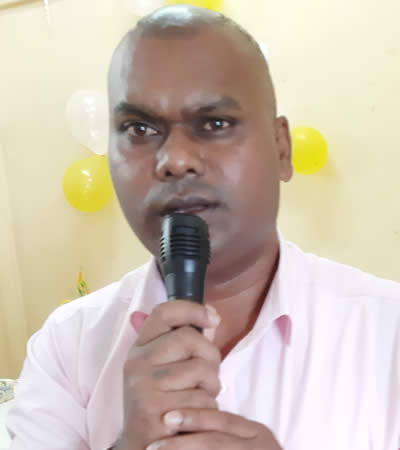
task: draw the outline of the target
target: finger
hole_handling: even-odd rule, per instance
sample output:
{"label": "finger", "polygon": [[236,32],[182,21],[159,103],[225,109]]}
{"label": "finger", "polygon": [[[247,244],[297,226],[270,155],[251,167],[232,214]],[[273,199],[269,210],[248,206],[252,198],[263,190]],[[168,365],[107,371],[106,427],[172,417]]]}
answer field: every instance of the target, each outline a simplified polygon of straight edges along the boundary
{"label": "finger", "polygon": [[154,442],[146,447],[146,450],[196,450],[200,449],[215,450],[251,450],[255,447],[252,444],[252,440],[244,440],[232,435],[216,432],[198,432],[200,433],[185,434],[167,438]]}
{"label": "finger", "polygon": [[152,392],[151,395],[144,389],[135,395],[124,398],[124,411],[125,427],[126,431],[132,435],[143,436],[144,440],[139,447],[143,448],[145,445],[176,433],[172,428],[168,429],[163,422],[164,413],[172,410],[176,408],[182,409],[195,408],[207,408],[214,409],[218,408],[216,400],[207,394],[204,390],[198,389],[176,392]]}
{"label": "finger", "polygon": [[218,367],[203,359],[199,358],[195,358],[180,362],[171,364],[164,366],[158,366],[152,370],[153,381],[156,389],[164,392],[171,391],[179,391],[198,388],[203,389],[211,396],[215,398],[219,393],[221,389]]}
{"label": "finger", "polygon": [[156,338],[178,327],[190,325],[200,328],[216,328],[220,322],[220,318],[216,311],[212,306],[199,304],[185,300],[174,300],[157,306],[145,321],[140,331],[136,344],[139,346],[147,344]]}
{"label": "finger", "polygon": [[[176,392],[166,392],[163,403],[165,405],[171,405],[175,409],[187,409],[196,408],[213,409],[217,409],[218,405],[215,397],[209,395],[205,390],[199,389],[190,389]],[[163,411],[172,409],[167,407]]]}
{"label": "finger", "polygon": [[201,358],[219,367],[222,358],[219,349],[212,343],[201,335],[193,328],[186,326],[175,330],[158,338],[149,345],[136,348],[136,354],[140,354],[145,359],[151,359],[152,366],[160,365],[164,365],[193,358]]}
{"label": "finger", "polygon": [[254,439],[257,435],[260,429],[260,424],[248,420],[240,416],[226,412],[213,409],[176,409],[164,415],[163,419],[167,430],[173,430],[177,432],[196,432],[215,431],[230,434],[243,439]]}

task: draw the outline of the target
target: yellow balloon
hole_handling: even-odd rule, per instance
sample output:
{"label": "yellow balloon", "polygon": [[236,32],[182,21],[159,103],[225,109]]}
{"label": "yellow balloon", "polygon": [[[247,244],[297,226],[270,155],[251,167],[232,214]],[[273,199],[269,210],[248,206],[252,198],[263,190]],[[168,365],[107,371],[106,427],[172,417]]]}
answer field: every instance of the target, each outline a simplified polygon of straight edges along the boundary
{"label": "yellow balloon", "polygon": [[219,12],[222,12],[223,8],[223,0],[166,0],[165,5],[187,4],[199,7],[205,8]]}
{"label": "yellow balloon", "polygon": [[64,195],[72,207],[84,212],[94,212],[103,208],[111,199],[113,190],[112,183],[107,160],[105,156],[94,155],[74,162],[66,171],[63,177],[62,184]]}
{"label": "yellow balloon", "polygon": [[314,174],[322,168],[326,162],[328,154],[327,143],[321,134],[316,130],[310,127],[298,127],[293,129],[291,133],[292,139],[292,161],[294,170],[298,173],[303,174]]}

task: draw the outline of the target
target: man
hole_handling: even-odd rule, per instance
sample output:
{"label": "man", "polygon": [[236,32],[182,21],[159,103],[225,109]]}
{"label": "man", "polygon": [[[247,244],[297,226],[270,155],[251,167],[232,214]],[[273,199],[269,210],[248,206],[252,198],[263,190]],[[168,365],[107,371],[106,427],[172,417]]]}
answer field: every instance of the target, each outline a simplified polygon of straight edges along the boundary
{"label": "man", "polygon": [[[400,414],[399,394],[400,354],[400,285],[305,253],[279,236],[276,228],[280,181],[289,181],[292,175],[289,127],[285,117],[277,117],[274,90],[266,63],[255,42],[242,28],[215,12],[184,6],[161,9],[143,20],[123,40],[114,54],[109,75],[111,126],[109,161],[114,185],[127,221],[146,247],[157,259],[161,217],[170,212],[198,214],[209,224],[212,252],[205,288],[205,306],[179,300],[168,303],[155,260],[116,283],[57,310],[30,341],[14,407],[7,422],[14,441],[11,449],[45,449],[192,450],[197,449],[284,450],[394,450],[399,448]],[[205,329],[201,335],[192,326]]]}

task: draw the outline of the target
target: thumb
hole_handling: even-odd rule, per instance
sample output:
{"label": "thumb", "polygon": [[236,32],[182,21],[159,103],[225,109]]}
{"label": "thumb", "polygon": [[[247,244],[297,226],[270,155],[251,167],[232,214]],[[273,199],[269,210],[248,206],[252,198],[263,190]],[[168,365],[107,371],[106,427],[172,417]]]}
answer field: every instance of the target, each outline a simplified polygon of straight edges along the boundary
{"label": "thumb", "polygon": [[131,314],[130,319],[130,323],[135,330],[138,334],[143,326],[144,322],[148,316],[149,315],[140,311],[136,311]]}

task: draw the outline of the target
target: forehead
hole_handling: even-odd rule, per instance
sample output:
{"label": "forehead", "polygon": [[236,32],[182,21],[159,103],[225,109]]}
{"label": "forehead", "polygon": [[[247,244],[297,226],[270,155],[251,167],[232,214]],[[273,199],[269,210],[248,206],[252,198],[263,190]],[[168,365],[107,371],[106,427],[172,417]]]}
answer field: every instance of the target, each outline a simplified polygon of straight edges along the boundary
{"label": "forehead", "polygon": [[158,110],[171,106],[190,107],[190,103],[200,102],[205,98],[213,98],[223,96],[231,96],[241,103],[251,103],[259,99],[262,85],[265,81],[262,61],[255,49],[234,33],[217,28],[207,28],[194,33],[175,35],[141,37],[135,36],[131,38],[115,57],[110,72],[110,104],[115,105],[122,102],[139,103]]}

